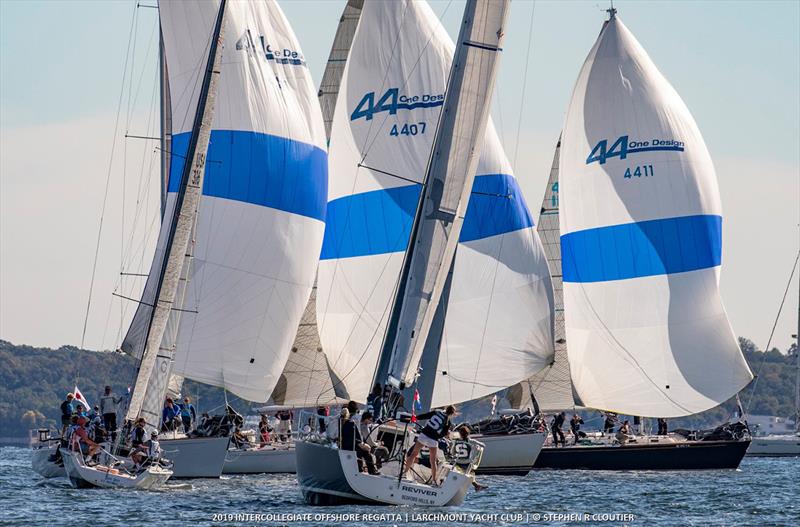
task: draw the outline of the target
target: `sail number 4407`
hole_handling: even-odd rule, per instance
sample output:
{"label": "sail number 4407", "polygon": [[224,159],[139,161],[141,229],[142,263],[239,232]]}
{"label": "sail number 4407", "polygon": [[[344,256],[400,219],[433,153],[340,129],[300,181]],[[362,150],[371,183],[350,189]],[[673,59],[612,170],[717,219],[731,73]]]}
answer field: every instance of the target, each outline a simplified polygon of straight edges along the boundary
{"label": "sail number 4407", "polygon": [[424,134],[426,129],[426,122],[419,122],[417,123],[406,123],[401,125],[395,124],[392,127],[389,134],[391,136],[415,136],[419,134]]}
{"label": "sail number 4407", "polygon": [[631,168],[627,168],[624,174],[624,178],[630,179],[634,177],[648,177],[654,175],[653,165],[642,165]]}

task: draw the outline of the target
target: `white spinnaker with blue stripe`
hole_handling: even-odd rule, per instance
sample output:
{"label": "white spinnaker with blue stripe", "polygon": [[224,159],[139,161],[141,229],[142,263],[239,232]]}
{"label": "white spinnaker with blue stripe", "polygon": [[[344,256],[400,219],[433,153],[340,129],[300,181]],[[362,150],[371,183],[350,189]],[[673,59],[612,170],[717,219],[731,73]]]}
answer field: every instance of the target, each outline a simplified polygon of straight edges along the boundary
{"label": "white spinnaker with blue stripe", "polygon": [[[280,375],[314,281],[316,263],[323,237],[327,189],[326,139],[316,91],[296,38],[279,6],[271,0],[253,2],[229,2],[227,9],[227,39],[223,53],[215,120],[208,151],[205,180],[196,229],[193,257],[175,347],[173,372],[204,383],[223,387],[246,400],[266,402]],[[173,123],[172,155],[167,215],[173,202],[198,93],[198,83],[218,2],[198,1],[160,2],[160,17],[169,72]],[[123,345],[134,354],[149,308],[144,304],[139,308]],[[142,298],[146,303],[152,286],[150,277]],[[164,351],[169,355],[170,343],[163,342]]]}
{"label": "white spinnaker with blue stripe", "polygon": [[[440,112],[454,45],[426,2],[394,2],[366,2],[347,63],[334,116],[330,150],[331,183],[326,230],[319,269],[317,307],[320,334],[331,369],[351,398],[363,401],[370,389],[418,200]],[[460,238],[431,406],[467,400],[500,390],[536,373],[552,359],[552,290],[546,261],[525,202],[494,130],[490,122]]]}
{"label": "white spinnaker with blue stripe", "polygon": [[581,70],[566,119],[560,159],[561,237],[567,348],[574,388],[584,406],[643,416],[672,417],[697,413],[720,404],[741,390],[753,378],[728,321],[718,288],[721,259],[721,206],[714,166],[698,128],[687,107],[619,18],[611,16]]}

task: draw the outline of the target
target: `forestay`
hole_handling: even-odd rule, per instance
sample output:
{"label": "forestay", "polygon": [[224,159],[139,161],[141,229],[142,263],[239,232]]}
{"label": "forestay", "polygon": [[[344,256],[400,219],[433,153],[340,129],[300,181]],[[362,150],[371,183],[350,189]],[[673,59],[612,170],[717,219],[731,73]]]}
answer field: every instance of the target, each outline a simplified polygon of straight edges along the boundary
{"label": "forestay", "polygon": [[752,377],[727,318],[718,287],[721,260],[722,214],[715,171],[702,137],[687,107],[619,18],[612,14],[581,70],[567,114],[560,160],[560,210],[567,348],[575,390],[585,406],[643,416],[672,417],[697,413],[718,405],[741,390]]}
{"label": "forestay", "polygon": [[[183,311],[175,349],[174,371],[189,378],[226,389],[247,400],[265,402],[278,380],[313,284],[316,262],[322,242],[327,196],[327,166],[325,133],[315,89],[299,44],[280,8],[273,0],[258,2],[231,2],[227,9],[227,43],[223,52],[217,110],[208,153],[208,160]],[[172,149],[167,211],[174,200],[177,176],[182,170],[203,56],[207,53],[211,25],[218,2],[196,1],[160,2],[160,17],[169,76],[172,122]],[[138,310],[123,346],[135,355],[146,305]],[[147,299],[153,276],[149,277],[143,298]],[[156,258],[164,244],[160,238]]]}
{"label": "forestay", "polygon": [[[323,348],[334,373],[351,397],[362,401],[370,389],[421,190],[442,105],[454,46],[426,2],[367,2],[364,7],[344,73],[331,134],[331,186],[328,219],[319,270],[317,313]],[[546,262],[527,207],[490,121],[486,128],[483,148],[460,237],[439,360],[432,406],[471,399],[502,389],[535,373],[552,359],[552,292]]]}

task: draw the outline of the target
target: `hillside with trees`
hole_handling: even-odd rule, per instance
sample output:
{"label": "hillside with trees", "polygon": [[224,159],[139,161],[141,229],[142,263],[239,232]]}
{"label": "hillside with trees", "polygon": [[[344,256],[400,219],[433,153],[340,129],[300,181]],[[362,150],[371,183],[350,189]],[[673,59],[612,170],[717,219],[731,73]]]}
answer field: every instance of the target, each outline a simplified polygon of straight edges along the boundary
{"label": "hillside with trees", "polygon": [[[91,404],[95,404],[104,386],[109,383],[118,395],[126,393],[136,374],[136,361],[122,353],[88,351],[69,346],[54,349],[17,345],[0,340],[0,437],[25,437],[30,429],[40,427],[55,427],[60,415],[59,406],[65,395],[77,385]],[[792,346],[787,354],[775,349],[765,352],[758,350],[752,341],[740,337],[740,345],[754,373],[760,373],[759,378],[742,392],[741,399],[746,406],[750,402],[749,413],[789,417],[794,413],[795,359],[796,347]],[[679,427],[696,428],[710,427],[730,419],[736,408],[732,399],[721,406],[697,415],[671,421],[671,428]],[[221,389],[187,381],[183,392],[192,398],[199,411],[219,411],[225,403],[225,395]],[[489,398],[462,406],[462,418],[473,418],[488,414]],[[248,413],[251,404],[231,396],[229,401],[239,412]]]}

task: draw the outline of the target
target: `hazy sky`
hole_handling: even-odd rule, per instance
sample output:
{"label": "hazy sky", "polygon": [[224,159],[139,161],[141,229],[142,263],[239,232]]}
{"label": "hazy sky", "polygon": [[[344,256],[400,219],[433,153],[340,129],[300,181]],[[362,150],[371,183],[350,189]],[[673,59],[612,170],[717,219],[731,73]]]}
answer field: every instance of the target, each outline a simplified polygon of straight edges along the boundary
{"label": "hazy sky", "polygon": [[[119,272],[147,272],[157,228],[158,153],[154,142],[122,138],[126,130],[133,135],[157,135],[156,60],[157,10],[135,7],[136,0],[111,2],[0,0],[0,338],[17,343],[52,346],[80,344],[106,178],[112,158],[109,196],[86,340],[87,348],[115,348],[135,305],[111,295],[137,296],[142,280],[131,276],[120,282]],[[617,0],[620,16],[683,98],[696,119],[716,164],[724,206],[722,292],[734,330],[764,347],[799,245],[800,155],[800,1],[767,2],[681,1],[658,2]],[[606,1],[536,2],[527,89],[522,97],[532,1],[514,0],[493,115],[532,212],[538,210],[553,153],[576,76],[602,25]],[[344,1],[292,0],[280,2],[299,38],[315,81],[319,82]],[[797,286],[794,282],[773,343],[785,350],[797,325]],[[456,32],[463,8],[463,0],[431,2],[452,35]],[[131,49],[117,135],[113,135],[130,31],[134,27]]]}

